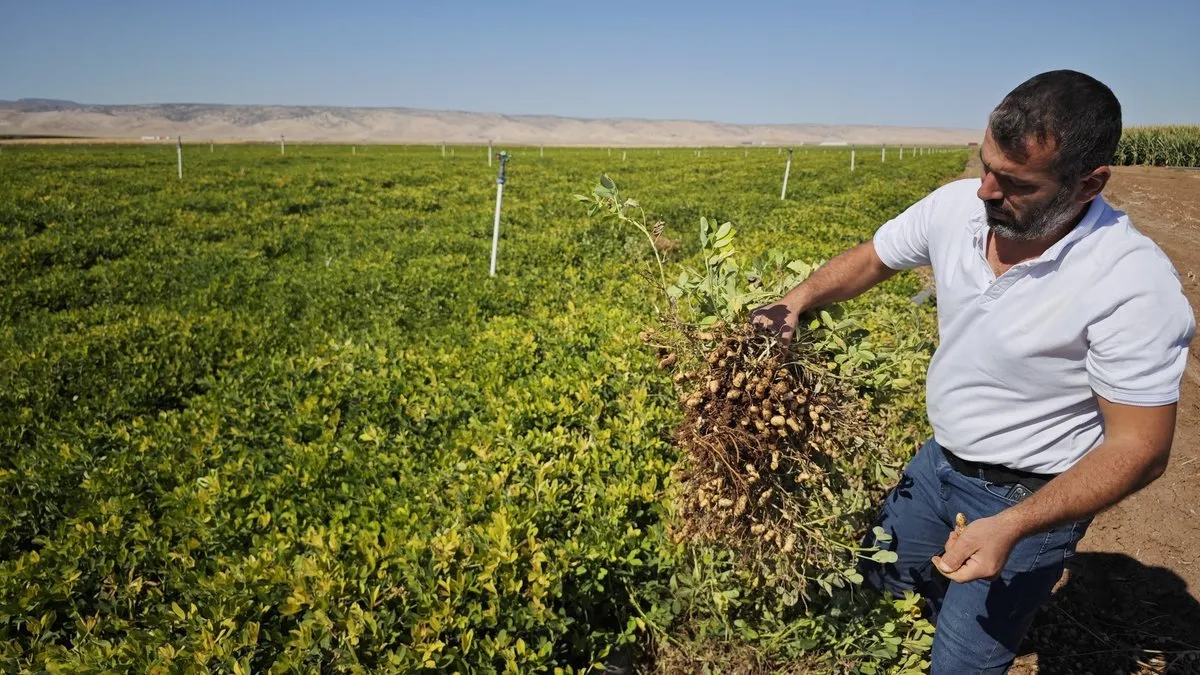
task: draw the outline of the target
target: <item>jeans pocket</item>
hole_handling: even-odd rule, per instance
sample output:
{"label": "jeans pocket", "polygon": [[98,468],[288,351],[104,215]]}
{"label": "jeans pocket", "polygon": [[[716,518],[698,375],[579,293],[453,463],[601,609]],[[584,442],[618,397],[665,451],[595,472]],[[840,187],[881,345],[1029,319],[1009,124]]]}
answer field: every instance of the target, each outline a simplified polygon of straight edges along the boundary
{"label": "jeans pocket", "polygon": [[1007,496],[1013,487],[1011,484],[998,484],[976,479],[978,480],[972,482],[977,482],[981,484],[983,489],[993,497],[1001,501],[1010,506],[1018,504],[1020,500],[1010,498]]}
{"label": "jeans pocket", "polygon": [[1081,541],[1093,520],[1093,517],[1089,517],[1075,522],[1064,528],[1068,530],[1068,542],[1065,547],[1064,558],[1068,559],[1074,555],[1077,544]]}

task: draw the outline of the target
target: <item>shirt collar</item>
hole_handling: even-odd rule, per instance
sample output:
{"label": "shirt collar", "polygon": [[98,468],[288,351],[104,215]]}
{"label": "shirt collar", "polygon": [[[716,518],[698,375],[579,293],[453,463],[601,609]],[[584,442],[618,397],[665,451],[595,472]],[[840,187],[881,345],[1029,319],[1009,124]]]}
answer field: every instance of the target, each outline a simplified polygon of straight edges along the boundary
{"label": "shirt collar", "polygon": [[[1068,248],[1094,230],[1102,218],[1103,213],[1109,208],[1102,196],[1098,196],[1092,200],[1084,217],[1074,228],[1037,258],[1029,261],[1029,263],[1046,262],[1058,260]],[[981,207],[975,215],[970,219],[969,228],[973,235],[975,245],[978,250],[986,256],[987,228],[986,213],[983,209],[981,202]]]}

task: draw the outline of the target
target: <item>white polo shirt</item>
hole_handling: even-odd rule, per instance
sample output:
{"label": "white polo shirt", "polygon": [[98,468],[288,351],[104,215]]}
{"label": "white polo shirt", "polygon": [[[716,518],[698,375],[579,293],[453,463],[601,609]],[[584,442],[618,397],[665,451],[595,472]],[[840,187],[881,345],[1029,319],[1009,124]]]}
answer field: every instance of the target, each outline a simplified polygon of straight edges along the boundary
{"label": "white polo shirt", "polygon": [[940,188],[880,228],[873,238],[876,251],[888,268],[905,269],[931,264],[935,277],[940,344],[932,360],[927,379],[927,408],[938,443],[965,459],[1040,473],[1064,472],[1103,440],[1103,422],[1094,393],[1116,403],[1147,407],[1175,403],[1196,324],[1172,264],[1155,243],[1134,229],[1125,213],[1112,209],[1100,196],[1093,201],[1081,223],[1040,257],[1017,265],[996,278],[986,258],[987,224],[982,201],[976,195],[980,180],[959,180]]}

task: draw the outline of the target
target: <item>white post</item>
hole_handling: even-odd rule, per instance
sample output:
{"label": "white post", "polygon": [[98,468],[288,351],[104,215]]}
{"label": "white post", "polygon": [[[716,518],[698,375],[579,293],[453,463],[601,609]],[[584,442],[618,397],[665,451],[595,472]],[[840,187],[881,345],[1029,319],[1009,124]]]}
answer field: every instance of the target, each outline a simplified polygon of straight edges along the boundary
{"label": "white post", "polygon": [[441,152],[442,158],[446,158],[446,148],[444,142],[441,146]]}
{"label": "white post", "polygon": [[881,146],[881,163],[885,163],[886,161],[886,145]]}
{"label": "white post", "polygon": [[178,176],[180,180],[182,180],[183,174],[182,153],[182,149],[181,136],[177,136],[177,148],[178,170]]}
{"label": "white post", "polygon": [[790,172],[790,167],[792,158],[793,150],[789,149],[783,182],[781,193],[781,200],[785,200],[788,180]]}
{"label": "white post", "polygon": [[627,157],[627,151],[623,151],[622,154],[622,162],[625,162]]}
{"label": "white post", "polygon": [[285,153],[284,137],[282,134],[280,140],[280,145],[281,155],[284,155]]}
{"label": "white post", "polygon": [[540,158],[544,158],[544,145],[540,145],[539,148]]}
{"label": "white post", "polygon": [[855,168],[855,151],[851,149],[850,162],[850,171],[854,172]]}
{"label": "white post", "polygon": [[904,154],[904,149],[902,145],[899,150],[899,159],[903,160]]}
{"label": "white post", "polygon": [[356,155],[356,146],[352,146],[352,155]]}
{"label": "white post", "polygon": [[214,151],[214,143],[210,138],[210,153],[211,155]]}
{"label": "white post", "polygon": [[492,143],[489,138],[487,150],[488,167],[491,168],[492,166]]}
{"label": "white post", "polygon": [[505,166],[508,158],[506,152],[501,152],[499,156],[500,163],[499,172],[497,180],[497,196],[494,223],[490,270],[489,276],[494,278],[496,271],[500,220],[503,189],[505,181]]}

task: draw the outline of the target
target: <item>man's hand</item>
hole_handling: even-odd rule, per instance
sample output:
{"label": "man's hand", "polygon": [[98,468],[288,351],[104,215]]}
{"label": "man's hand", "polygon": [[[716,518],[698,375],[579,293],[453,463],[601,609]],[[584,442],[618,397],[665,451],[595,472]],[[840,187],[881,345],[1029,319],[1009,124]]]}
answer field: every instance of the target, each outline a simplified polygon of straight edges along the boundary
{"label": "man's hand", "polygon": [[1018,530],[1001,515],[972,521],[962,532],[951,532],[945,546],[945,552],[940,556],[934,556],[931,561],[941,573],[955,582],[964,583],[978,579],[996,579],[1003,569],[1013,549],[1021,537]]}
{"label": "man's hand", "polygon": [[879,283],[895,275],[897,271],[889,268],[882,262],[875,250],[873,241],[867,241],[835,257],[821,266],[809,277],[777,302],[760,308],[751,313],[751,323],[769,330],[779,337],[786,346],[796,333],[799,317],[804,311],[851,299]]}
{"label": "man's hand", "polygon": [[780,301],[754,310],[750,315],[750,320],[753,325],[761,327],[769,331],[780,339],[786,349],[796,331],[801,311],[792,307],[786,301]]}

